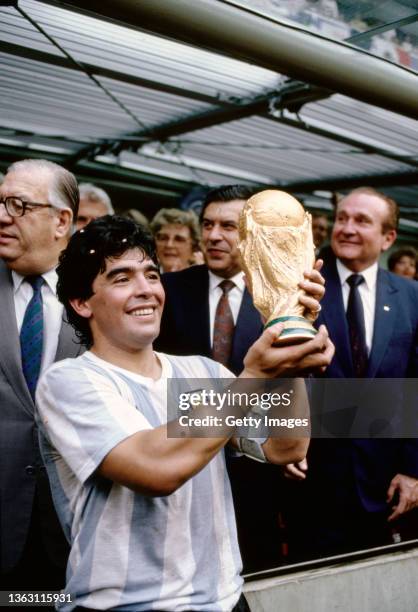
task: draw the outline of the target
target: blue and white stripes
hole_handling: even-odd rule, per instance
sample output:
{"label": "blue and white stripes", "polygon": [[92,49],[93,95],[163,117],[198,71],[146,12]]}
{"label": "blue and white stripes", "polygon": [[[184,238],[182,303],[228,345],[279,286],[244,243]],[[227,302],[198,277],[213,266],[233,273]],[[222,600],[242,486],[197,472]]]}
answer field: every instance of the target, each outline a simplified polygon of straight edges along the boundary
{"label": "blue and white stripes", "polygon": [[108,452],[121,441],[141,430],[157,427],[166,421],[167,378],[208,378],[233,377],[227,370],[218,364],[202,357],[175,357],[158,354],[163,368],[161,379],[155,381],[113,366],[89,352],[78,358],[66,360],[53,365],[40,380],[37,395],[42,453],[47,466],[57,510],[72,545],[68,569],[66,592],[72,595],[73,602],[60,605],[63,612],[70,612],[76,605],[100,609],[147,611],[153,610],[217,612],[228,611],[234,606],[241,592],[241,562],[237,542],[233,504],[222,451],[207,466],[170,496],[157,498],[147,497],[96,475],[95,471]]}

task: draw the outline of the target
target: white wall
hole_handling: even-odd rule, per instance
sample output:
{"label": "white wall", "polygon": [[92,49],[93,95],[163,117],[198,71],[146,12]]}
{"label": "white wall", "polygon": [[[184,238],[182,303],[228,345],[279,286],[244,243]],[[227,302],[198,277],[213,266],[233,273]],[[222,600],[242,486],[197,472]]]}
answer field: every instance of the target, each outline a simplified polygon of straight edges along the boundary
{"label": "white wall", "polygon": [[407,552],[393,553],[356,562],[347,563],[332,567],[306,571],[280,577],[250,582],[245,585],[245,595],[253,612],[418,612],[418,548]]}

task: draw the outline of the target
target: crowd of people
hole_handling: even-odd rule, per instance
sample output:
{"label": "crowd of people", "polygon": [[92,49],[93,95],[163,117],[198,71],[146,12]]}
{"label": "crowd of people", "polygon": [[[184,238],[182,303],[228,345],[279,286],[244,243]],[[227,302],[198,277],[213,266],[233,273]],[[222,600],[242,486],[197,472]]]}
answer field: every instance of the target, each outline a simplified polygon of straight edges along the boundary
{"label": "crowd of people", "polygon": [[217,437],[167,436],[167,381],[174,379],[236,379],[257,391],[266,379],[286,379],[295,391],[293,413],[308,414],[309,401],[302,375],[333,379],[398,379],[389,389],[394,421],[384,423],[389,429],[415,397],[406,396],[401,381],[418,377],[418,290],[415,249],[410,247],[391,253],[388,272],[379,266],[380,255],[392,248],[397,238],[398,208],[393,200],[372,188],[359,188],[338,199],[331,235],[327,216],[313,214],[313,239],[321,261],[300,281],[302,307],[319,331],[313,339],[298,345],[277,345],[281,323],[266,329],[247,289],[237,248],[240,212],[255,189],[237,184],[208,190],[198,219],[194,212],[163,208],[150,222],[135,209],[115,215],[109,196],[93,184],[79,184],[69,171],[46,160],[24,160],[11,165],[0,186],[0,330],[2,341],[0,356],[0,517],[1,577],[3,590],[65,590],[60,610],[177,610],[246,612],[249,608],[242,594],[241,571],[255,571],[287,562],[332,555],[418,537],[418,437],[414,413],[411,419],[411,435],[402,437],[373,430],[368,438],[345,435],[331,418],[337,408],[333,394],[320,396],[329,436],[305,437],[238,436],[222,427]]}
{"label": "crowd of people", "polygon": [[[356,1],[348,0],[295,0],[286,3],[275,0],[240,0],[251,9],[259,10],[273,16],[290,21],[325,36],[340,40],[349,40],[353,37],[352,44],[358,44],[368,50],[375,55],[396,63],[416,69],[418,65],[418,42],[415,32],[398,22],[393,23],[392,28],[379,29],[392,22],[391,8],[365,0]],[[355,36],[371,31],[371,35],[357,42]]]}

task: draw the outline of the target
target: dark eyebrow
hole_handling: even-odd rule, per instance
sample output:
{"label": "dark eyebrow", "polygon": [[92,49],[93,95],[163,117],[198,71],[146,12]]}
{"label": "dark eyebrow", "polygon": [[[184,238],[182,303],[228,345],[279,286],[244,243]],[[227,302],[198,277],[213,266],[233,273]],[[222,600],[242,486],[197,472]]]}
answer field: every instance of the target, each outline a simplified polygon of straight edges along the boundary
{"label": "dark eyebrow", "polygon": [[217,222],[221,225],[227,224],[231,224],[237,226],[238,226],[239,222],[234,219],[228,218],[218,220],[214,220],[206,217],[203,217],[202,222],[216,223]]}
{"label": "dark eyebrow", "polygon": [[105,274],[105,278],[109,280],[110,280],[116,276],[121,273],[123,273],[127,274],[132,273],[133,269],[131,266],[121,266],[116,268],[115,268]]}
{"label": "dark eyebrow", "polygon": [[[134,268],[131,266],[122,266],[115,268],[105,274],[105,279],[110,280],[119,274],[131,274],[134,272]],[[148,272],[153,271],[159,273],[159,268],[153,263],[149,263],[144,270],[144,272]]]}
{"label": "dark eyebrow", "polygon": [[145,272],[151,272],[153,271],[158,273],[159,275],[159,270],[158,266],[155,265],[157,264],[151,263],[146,267]]}

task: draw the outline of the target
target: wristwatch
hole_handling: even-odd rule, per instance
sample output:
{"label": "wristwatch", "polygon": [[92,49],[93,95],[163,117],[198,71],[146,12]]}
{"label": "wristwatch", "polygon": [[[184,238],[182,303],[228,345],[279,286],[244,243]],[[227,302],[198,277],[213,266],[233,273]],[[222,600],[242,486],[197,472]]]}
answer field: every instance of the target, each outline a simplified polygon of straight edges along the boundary
{"label": "wristwatch", "polygon": [[268,461],[263,450],[262,446],[268,438],[267,437],[261,438],[250,438],[238,437],[237,442],[239,451],[246,456],[260,462],[267,463]]}

